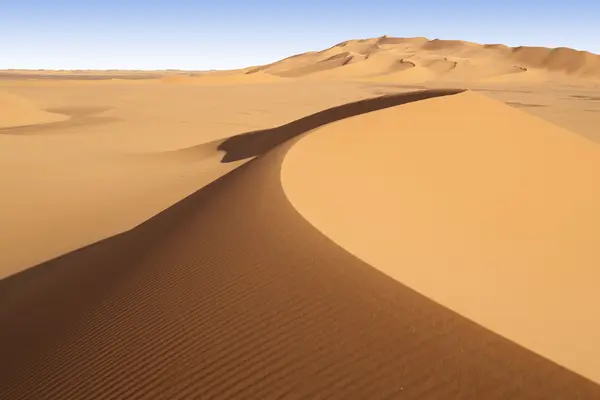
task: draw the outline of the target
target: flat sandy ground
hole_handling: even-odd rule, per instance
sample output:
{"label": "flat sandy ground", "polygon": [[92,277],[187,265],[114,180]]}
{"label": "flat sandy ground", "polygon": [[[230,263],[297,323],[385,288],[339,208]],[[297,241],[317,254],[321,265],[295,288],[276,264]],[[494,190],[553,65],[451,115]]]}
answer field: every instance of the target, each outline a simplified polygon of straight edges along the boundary
{"label": "flat sandy ground", "polygon": [[595,313],[600,304],[596,283],[600,281],[600,96],[597,81],[497,81],[427,82],[323,76],[304,77],[251,71],[188,76],[179,73],[95,78],[93,71],[79,76],[0,76],[0,276],[0,325],[0,369],[0,399],[188,398],[466,398],[471,399],[600,398],[600,326]]}

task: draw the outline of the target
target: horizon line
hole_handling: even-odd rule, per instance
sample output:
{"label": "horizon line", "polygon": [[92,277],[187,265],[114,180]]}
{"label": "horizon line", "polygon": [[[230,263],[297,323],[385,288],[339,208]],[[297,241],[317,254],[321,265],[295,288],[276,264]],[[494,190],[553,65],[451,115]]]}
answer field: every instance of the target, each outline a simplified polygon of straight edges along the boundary
{"label": "horizon line", "polygon": [[121,68],[117,67],[107,68],[47,68],[40,67],[36,68],[0,68],[0,72],[17,72],[22,71],[33,72],[37,71],[60,72],[80,72],[78,71],[97,72],[122,71],[135,72],[139,71],[148,72],[211,72],[239,70],[266,65],[291,57],[302,54],[322,51],[326,49],[334,47],[342,43],[352,41],[377,39],[381,38],[404,39],[413,39],[422,38],[426,39],[430,42],[435,41],[458,41],[476,44],[481,46],[496,45],[502,45],[514,50],[520,48],[541,48],[550,50],[567,49],[582,53],[586,53],[600,57],[600,54],[590,50],[566,46],[519,45],[514,46],[502,43],[483,43],[460,39],[444,39],[438,38],[430,39],[424,36],[391,36],[384,34],[385,35],[362,38],[347,39],[320,50],[307,50],[303,52],[295,53],[261,64],[254,64],[230,68],[191,69],[173,67],[169,68],[145,68],[141,67],[135,68]]}

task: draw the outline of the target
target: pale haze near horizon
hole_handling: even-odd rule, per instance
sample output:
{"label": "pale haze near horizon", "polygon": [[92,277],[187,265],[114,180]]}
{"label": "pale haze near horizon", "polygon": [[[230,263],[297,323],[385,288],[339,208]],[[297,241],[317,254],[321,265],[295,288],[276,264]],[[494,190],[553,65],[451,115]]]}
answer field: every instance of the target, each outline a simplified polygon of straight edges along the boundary
{"label": "pale haze near horizon", "polygon": [[555,1],[452,1],[306,1],[287,4],[275,1],[158,1],[154,2],[128,1],[10,1],[0,0],[0,35],[5,40],[0,57],[0,69],[181,69],[192,70],[231,69],[268,63],[298,53],[322,49],[348,39],[388,36],[457,39],[483,43],[501,43],[514,46],[568,47],[600,53],[600,2],[590,1],[559,2]]}

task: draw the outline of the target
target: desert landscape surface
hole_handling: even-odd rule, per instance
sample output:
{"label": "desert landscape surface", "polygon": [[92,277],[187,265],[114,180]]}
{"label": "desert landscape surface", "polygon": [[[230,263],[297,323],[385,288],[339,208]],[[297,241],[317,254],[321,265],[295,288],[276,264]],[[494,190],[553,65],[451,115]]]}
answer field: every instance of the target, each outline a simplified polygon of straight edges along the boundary
{"label": "desert landscape surface", "polygon": [[0,399],[224,399],[228,398],[495,399],[600,399],[600,323],[596,317],[600,302],[600,207],[600,55],[566,48],[515,47],[450,40],[384,37],[343,42],[324,50],[300,54],[269,64],[228,71],[87,71],[0,70],[0,355]]}

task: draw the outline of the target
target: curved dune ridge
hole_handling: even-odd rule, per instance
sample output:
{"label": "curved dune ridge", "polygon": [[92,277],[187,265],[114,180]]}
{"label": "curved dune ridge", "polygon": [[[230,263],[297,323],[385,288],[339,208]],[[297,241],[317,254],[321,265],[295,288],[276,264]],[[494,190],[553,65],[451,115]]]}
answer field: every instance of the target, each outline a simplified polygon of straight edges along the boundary
{"label": "curved dune ridge", "polygon": [[44,124],[49,123],[68,120],[69,116],[61,114],[49,112],[42,110],[29,100],[12,94],[7,92],[0,92],[0,129]]}
{"label": "curved dune ridge", "polygon": [[[0,323],[11,328],[0,330],[0,353],[13,364],[0,363],[0,399],[106,399],[351,398],[464,399],[600,398],[600,386],[452,312],[366,264],[323,235],[298,213],[283,191],[281,169],[286,153],[301,134],[318,127],[311,135],[327,135],[327,123],[354,116],[352,123],[382,112],[401,112],[401,108],[440,100],[431,97],[454,98],[457,91],[394,95],[330,109],[278,128],[232,138],[221,146],[231,160],[249,154],[259,156],[132,230],[61,257],[0,281]],[[286,185],[291,182],[284,169]],[[399,107],[389,108],[392,101]]]}
{"label": "curved dune ridge", "polygon": [[599,201],[600,147],[595,143],[474,92],[466,92],[455,96],[437,98],[367,115],[362,118],[337,122],[317,134],[306,137],[293,147],[286,158],[282,172],[284,189],[295,208],[318,229],[348,251],[414,289],[489,328],[600,383],[600,350],[597,345],[600,323],[589,315],[600,300],[596,285],[600,277],[600,220]]}
{"label": "curved dune ridge", "polygon": [[[527,76],[532,75],[532,80],[537,81],[539,73],[549,74],[547,79],[552,79],[559,75],[582,78],[600,78],[600,55],[567,48],[517,47],[513,48],[503,45],[482,45],[465,41],[418,38],[393,38],[384,36],[379,38],[346,41],[320,52],[310,52],[293,56],[274,63],[253,68],[246,73],[262,72],[280,77],[323,76],[331,78],[367,78],[374,75],[387,75],[387,80],[408,82],[437,81],[464,79],[472,81],[484,78],[504,76],[508,79],[516,77],[517,73]],[[428,71],[415,74],[406,65],[399,64],[406,73],[400,75],[397,68],[390,68],[390,60],[402,63],[409,59],[413,67],[426,69]],[[448,73],[455,69],[472,65],[478,66],[463,74]],[[373,62],[372,57],[377,56],[381,59],[383,54],[389,60],[385,62]]]}

